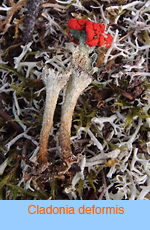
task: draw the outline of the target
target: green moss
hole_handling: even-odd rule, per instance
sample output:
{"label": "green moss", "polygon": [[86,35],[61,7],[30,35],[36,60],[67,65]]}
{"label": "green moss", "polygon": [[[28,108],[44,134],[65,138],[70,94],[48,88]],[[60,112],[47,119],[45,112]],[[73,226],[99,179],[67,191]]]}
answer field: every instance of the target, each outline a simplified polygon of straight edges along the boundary
{"label": "green moss", "polygon": [[4,126],[5,125],[5,121],[4,118],[0,117],[0,127]]}
{"label": "green moss", "polygon": [[97,127],[92,125],[91,128],[92,132],[96,134],[94,135],[100,138],[106,142],[112,149],[120,149],[118,146],[112,143],[103,137],[100,133]]}
{"label": "green moss", "polygon": [[126,123],[125,121],[124,129],[131,126],[132,122],[134,117],[137,116],[143,119],[149,118],[150,116],[147,114],[143,112],[143,108],[139,106],[135,107],[137,108],[131,108],[127,116]]}
{"label": "green moss", "polygon": [[29,100],[30,104],[32,104],[34,98],[36,98],[36,96],[33,92],[33,88],[35,88],[36,87],[35,82],[36,84],[35,80],[31,80],[31,79],[27,81],[24,81],[19,85],[14,82],[12,82],[12,88],[16,91],[17,95],[19,95],[28,100]]}
{"label": "green moss", "polygon": [[118,111],[121,112],[121,108],[125,105],[121,102],[115,102],[117,103],[113,103],[118,106]]}
{"label": "green moss", "polygon": [[150,44],[150,38],[147,32],[148,31],[143,30],[139,35],[147,44]]}
{"label": "green moss", "polygon": [[0,190],[11,181],[14,176],[16,172],[16,170],[18,166],[18,161],[15,166],[7,175],[3,177],[4,178],[0,180]]}
{"label": "green moss", "polygon": [[20,79],[24,80],[26,78],[14,69],[7,65],[0,65],[0,69],[4,70],[8,70],[7,71],[12,73],[13,74],[14,74]]}
{"label": "green moss", "polygon": [[88,176],[89,183],[90,183],[95,193],[96,191],[96,187],[93,181],[93,180],[97,178],[94,178],[97,176],[92,173],[89,173]]}
{"label": "green moss", "polygon": [[83,102],[83,106],[84,107],[80,108],[77,109],[78,115],[79,118],[75,119],[74,122],[78,122],[78,130],[81,127],[85,127],[86,129],[86,133],[87,135],[87,131],[90,126],[90,122],[93,117],[97,114],[97,108],[90,108],[88,107],[86,102],[84,100]]}
{"label": "green moss", "polygon": [[99,89],[101,90],[104,89],[109,89],[113,87],[108,83],[107,85],[100,84],[99,82],[99,84],[93,81],[91,84],[94,86],[95,86]]}
{"label": "green moss", "polygon": [[53,199],[56,199],[56,197],[58,190],[58,182],[56,178],[55,181],[54,179],[51,183],[50,182],[51,192]]}
{"label": "green moss", "polygon": [[83,193],[83,191],[84,187],[83,189],[84,181],[80,179],[78,183],[78,192],[80,197],[82,197]]}
{"label": "green moss", "polygon": [[26,190],[22,188],[19,186],[13,184],[9,184],[8,183],[7,188],[6,190],[10,190],[11,194],[12,194],[12,198],[15,199],[19,197],[21,197],[22,200],[29,200],[34,199],[34,198],[39,200],[44,199],[48,199],[48,195],[45,192],[41,191],[34,191]]}

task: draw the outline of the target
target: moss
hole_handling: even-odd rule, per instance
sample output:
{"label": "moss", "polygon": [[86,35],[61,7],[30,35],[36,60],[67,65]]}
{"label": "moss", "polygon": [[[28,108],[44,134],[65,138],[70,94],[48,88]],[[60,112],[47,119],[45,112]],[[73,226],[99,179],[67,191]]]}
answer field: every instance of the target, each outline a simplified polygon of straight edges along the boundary
{"label": "moss", "polygon": [[92,118],[96,115],[97,111],[97,108],[92,108],[88,106],[86,101],[83,98],[83,107],[81,108],[77,108],[77,117],[80,117],[76,119],[73,121],[78,123],[78,130],[81,127],[85,127],[86,129],[86,133],[87,135],[87,131],[90,126],[90,122]]}
{"label": "moss", "polygon": [[57,199],[56,198],[58,191],[58,186],[59,188],[58,184],[58,180],[56,179],[54,180],[50,183],[52,197],[53,199]]}
{"label": "moss", "polygon": [[84,186],[84,181],[80,179],[78,183],[78,192],[80,197],[82,197],[83,193],[83,188],[84,190],[83,184]]}
{"label": "moss", "polygon": [[16,70],[11,67],[7,65],[0,65],[0,69],[5,70],[11,73],[16,75],[19,79],[23,79],[24,81],[25,77],[18,72]]}
{"label": "moss", "polygon": [[96,193],[96,187],[93,181],[94,179],[95,181],[95,175],[93,173],[89,173],[88,176],[89,183],[90,183],[95,193]]}
{"label": "moss", "polygon": [[34,199],[43,200],[48,199],[48,195],[45,192],[41,191],[34,191],[26,190],[22,188],[19,186],[12,184],[8,184],[6,188],[6,190],[10,190],[12,198],[15,199],[30,200]]}
{"label": "moss", "polygon": [[18,169],[19,161],[17,161],[17,162],[13,168],[12,168],[8,174],[3,176],[3,177],[0,181],[0,189],[1,189],[11,181],[15,175],[16,171],[17,167]]}
{"label": "moss", "polygon": [[150,45],[150,38],[147,32],[148,31],[143,30],[139,35],[146,43]]}
{"label": "moss", "polygon": [[126,121],[124,127],[124,129],[130,127],[132,123],[135,116],[139,116],[138,117],[143,119],[150,118],[150,116],[146,113],[144,112],[142,107],[138,106],[135,108],[131,108],[127,116]]}

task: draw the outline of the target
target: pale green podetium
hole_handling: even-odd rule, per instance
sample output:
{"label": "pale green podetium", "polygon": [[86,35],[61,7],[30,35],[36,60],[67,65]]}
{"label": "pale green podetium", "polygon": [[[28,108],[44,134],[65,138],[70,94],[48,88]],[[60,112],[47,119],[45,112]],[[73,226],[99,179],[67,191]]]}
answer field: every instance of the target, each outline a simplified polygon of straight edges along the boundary
{"label": "pale green podetium", "polygon": [[62,106],[61,113],[59,137],[59,143],[61,148],[63,163],[69,168],[76,158],[75,159],[72,153],[70,143],[71,134],[72,118],[77,101],[78,98],[85,88],[91,83],[92,79],[92,74],[98,69],[92,67],[92,58],[89,58],[89,54],[95,49],[92,46],[91,48],[86,45],[80,45],[76,47],[73,44],[69,43],[67,48],[72,52],[72,61],[70,71],[67,72],[63,70],[61,74],[49,68],[45,67],[42,74],[46,87],[46,101],[44,114],[42,127],[40,137],[39,162],[40,167],[44,165],[48,162],[48,152],[47,147],[48,143],[49,135],[53,122],[53,118],[56,105],[60,90],[66,85],[64,100]]}
{"label": "pale green podetium", "polygon": [[92,73],[98,69],[92,68],[92,60],[93,59],[89,58],[89,54],[93,51],[93,48],[91,48],[86,45],[80,45],[76,47],[72,44],[68,44],[68,48],[72,53],[72,67],[71,71],[72,73],[69,79],[66,90],[65,95],[64,102],[62,106],[61,117],[61,123],[59,139],[60,141],[60,145],[64,161],[68,166],[69,168],[70,163],[74,161],[74,157],[71,150],[70,142],[71,134],[72,118],[75,106],[76,106],[77,100],[85,88],[90,84],[92,80]]}

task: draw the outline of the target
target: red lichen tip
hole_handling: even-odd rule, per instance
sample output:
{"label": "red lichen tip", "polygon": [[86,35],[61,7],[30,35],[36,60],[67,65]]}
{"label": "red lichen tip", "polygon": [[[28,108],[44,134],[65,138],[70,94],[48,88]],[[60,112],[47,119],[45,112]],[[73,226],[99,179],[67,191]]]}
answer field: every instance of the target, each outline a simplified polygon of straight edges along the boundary
{"label": "red lichen tip", "polygon": [[101,34],[100,33],[99,40],[99,45],[100,47],[104,47],[105,43],[105,39],[103,35]]}
{"label": "red lichen tip", "polygon": [[[81,19],[80,19],[73,18],[68,21],[68,27],[71,29],[78,30],[82,30],[84,29],[87,34],[87,40],[85,41],[87,45],[91,47],[96,46],[105,47],[109,48],[111,45],[113,39],[111,35],[110,34],[106,34],[104,33],[105,29],[105,25],[93,22],[89,20]],[[77,44],[74,40],[74,38],[70,36],[70,29],[68,32],[68,35],[71,39],[71,41]],[[79,40],[80,42],[80,38],[78,38]]]}
{"label": "red lichen tip", "polygon": [[108,37],[105,37],[106,45],[107,49],[108,48],[111,46],[113,39],[111,35],[109,34],[104,34]]}
{"label": "red lichen tip", "polygon": [[83,29],[85,24],[86,20],[82,19],[79,20],[75,18],[73,18],[68,21],[68,26],[70,29],[81,30]]}
{"label": "red lichen tip", "polygon": [[97,46],[98,42],[98,38],[94,38],[96,39],[92,39],[91,41],[89,41],[87,39],[86,44],[91,47],[96,46]]}
{"label": "red lichen tip", "polygon": [[86,27],[87,37],[87,41],[89,41],[93,40],[94,36],[95,36],[95,32],[93,26],[93,22],[92,22],[88,20],[86,23]]}

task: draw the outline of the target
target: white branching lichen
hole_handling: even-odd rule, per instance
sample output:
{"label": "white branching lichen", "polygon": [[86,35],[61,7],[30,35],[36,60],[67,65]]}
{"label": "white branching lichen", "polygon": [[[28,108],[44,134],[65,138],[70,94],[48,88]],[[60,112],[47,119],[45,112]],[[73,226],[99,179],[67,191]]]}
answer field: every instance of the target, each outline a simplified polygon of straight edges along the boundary
{"label": "white branching lichen", "polygon": [[[49,148],[61,149],[63,161],[68,167],[75,160],[80,169],[74,174],[69,186],[63,189],[70,199],[79,199],[78,188],[81,179],[84,189],[90,190],[91,186],[86,176],[92,172],[103,175],[103,181],[97,182],[97,178],[93,178],[93,183],[97,183],[97,191],[101,196],[104,187],[103,199],[119,200],[123,199],[138,200],[149,199],[150,195],[150,107],[149,59],[150,39],[150,0],[138,1],[126,1],[121,5],[106,6],[112,1],[104,0],[102,6],[93,1],[93,5],[89,2],[90,11],[81,0],[71,1],[56,0],[55,3],[41,3],[41,13],[37,19],[37,28],[33,34],[33,42],[13,47],[18,41],[14,41],[9,50],[5,42],[12,26],[17,26],[14,19],[14,12],[10,15],[15,5],[8,6],[7,1],[3,1],[0,11],[2,25],[0,29],[3,35],[8,30],[8,35],[0,40],[2,44],[0,55],[0,92],[2,96],[1,103],[2,110],[9,114],[22,128],[22,133],[13,132],[13,137],[9,136],[4,123],[9,123],[2,118],[0,130],[2,146],[2,153],[5,158],[1,160],[0,169],[0,175],[4,174],[9,161],[9,151],[19,150],[24,157],[21,143],[32,142],[31,150],[27,148],[26,157],[37,166],[38,162],[42,165],[48,162],[48,156]],[[88,15],[83,18],[105,25],[107,33],[112,34],[113,40],[110,49],[103,49],[91,48],[85,45],[76,45],[72,43],[65,43],[67,38],[64,34],[66,33],[67,22],[70,18],[70,6],[75,7],[74,17],[81,18],[84,11]],[[32,176],[26,180],[26,174],[31,167],[21,159],[22,177],[18,183],[18,187],[24,184],[24,188],[33,191],[40,190]],[[48,146],[50,132],[54,127],[58,129],[55,138],[57,146]],[[61,118],[53,125],[55,110],[59,98],[61,102]],[[39,135],[38,131],[41,123],[41,112],[45,102],[45,108],[41,132]],[[18,12],[15,17],[19,16],[25,9],[23,5],[18,5],[16,9]],[[89,111],[91,116],[78,114],[78,109]],[[74,128],[71,133],[73,114],[76,121]],[[19,25],[19,32],[22,36],[22,24]],[[89,99],[80,98],[83,92]],[[46,102],[42,94],[46,88]],[[96,114],[91,115],[93,108],[96,108]],[[34,125],[29,129],[29,125],[36,121]],[[48,11],[56,12],[51,16]],[[82,99],[87,107],[83,108]],[[89,118],[87,124],[84,118]],[[41,75],[45,86],[41,82]],[[6,53],[3,47],[7,47]],[[8,98],[13,99],[10,103]],[[77,111],[74,109],[78,105]],[[84,90],[88,87],[89,91]],[[35,88],[31,84],[35,84]]]}

